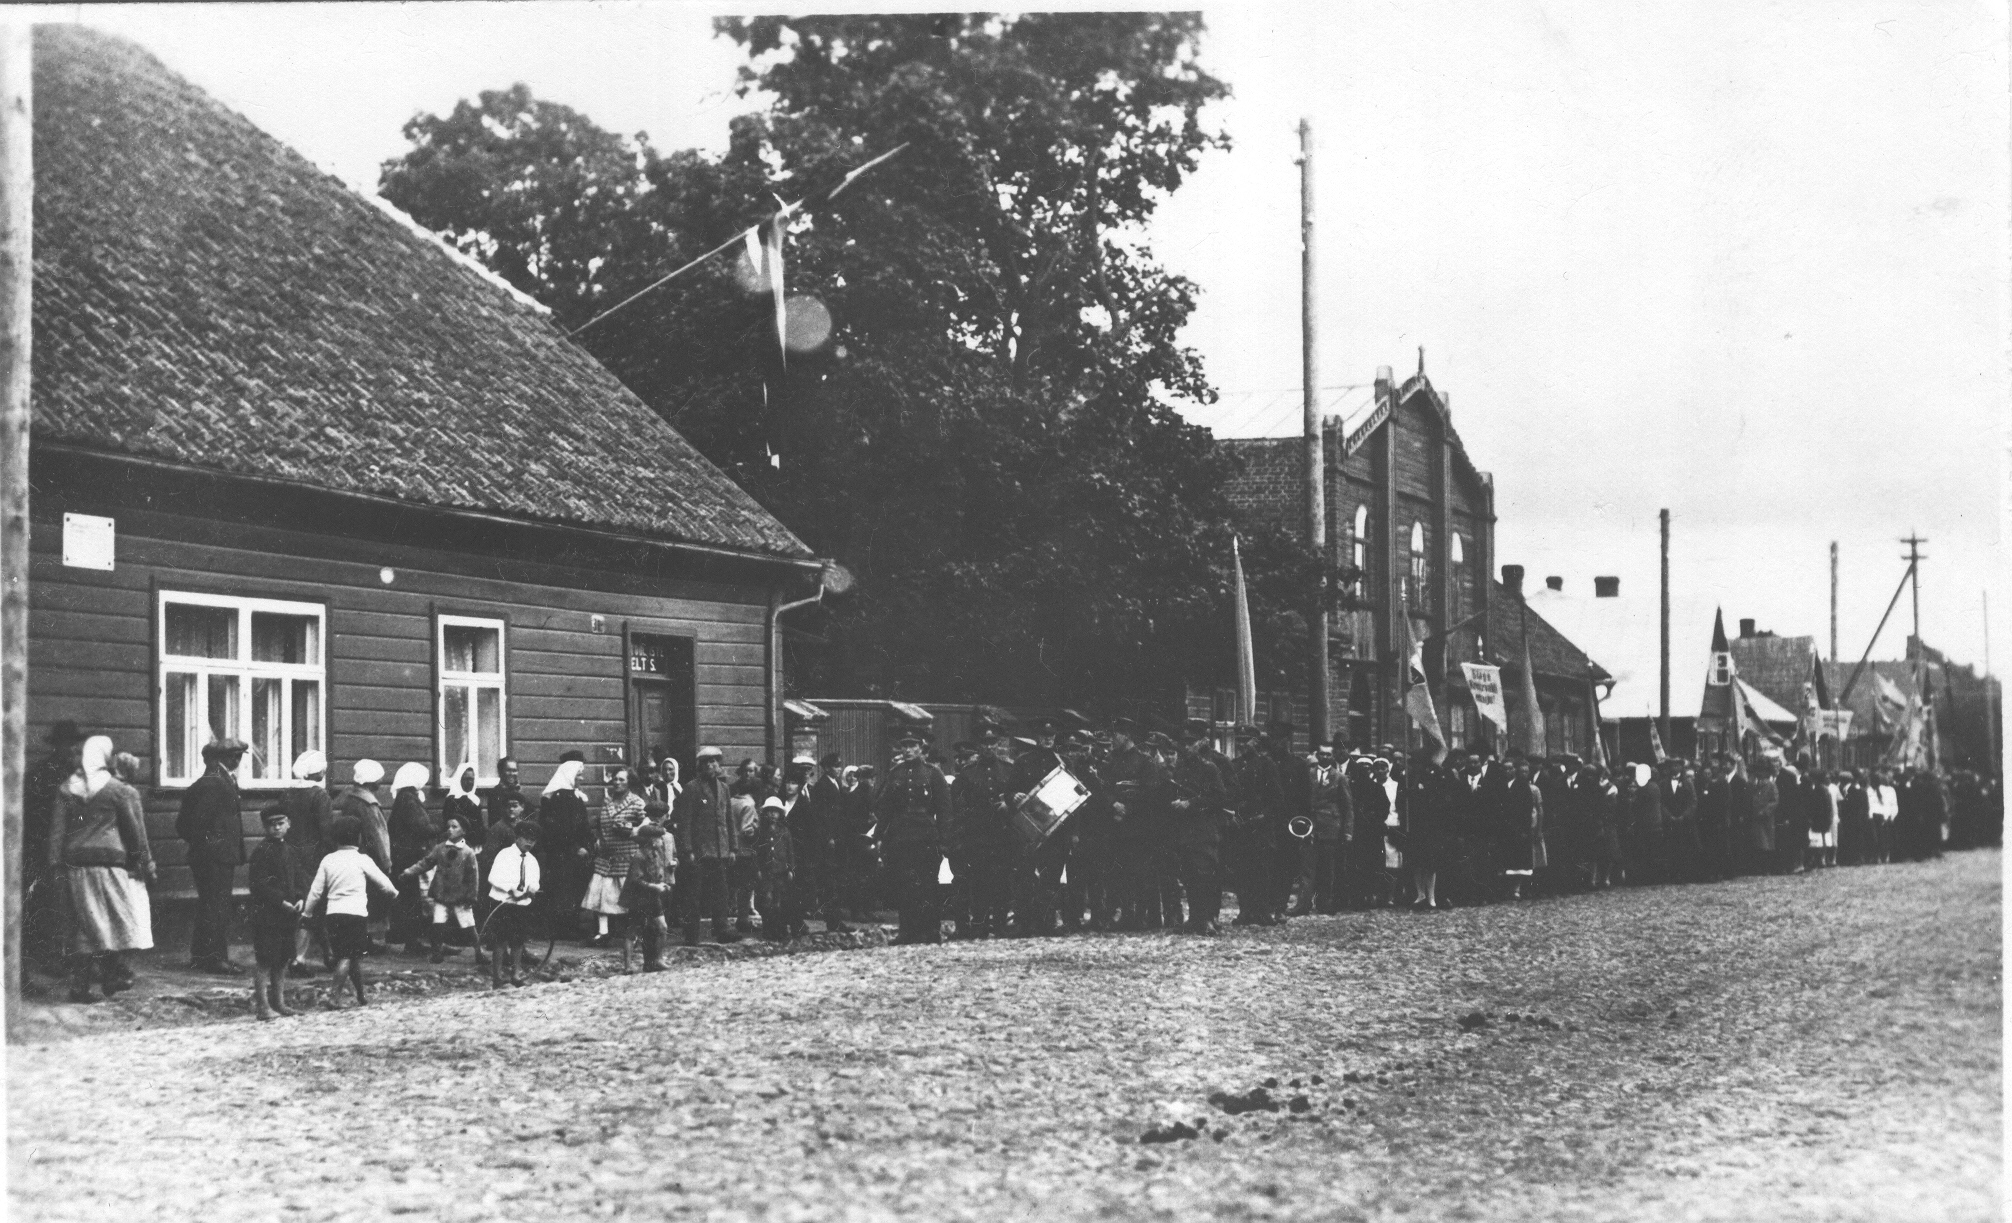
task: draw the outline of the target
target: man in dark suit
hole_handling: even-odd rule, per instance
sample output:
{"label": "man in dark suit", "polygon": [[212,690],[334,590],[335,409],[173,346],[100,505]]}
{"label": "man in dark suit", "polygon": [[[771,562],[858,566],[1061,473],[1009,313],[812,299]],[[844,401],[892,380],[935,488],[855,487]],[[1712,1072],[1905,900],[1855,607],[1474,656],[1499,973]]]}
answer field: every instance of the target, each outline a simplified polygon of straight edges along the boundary
{"label": "man in dark suit", "polygon": [[235,774],[248,745],[229,738],[210,742],[201,749],[207,770],[183,794],[176,825],[178,835],[187,843],[189,864],[197,894],[197,912],[191,936],[191,966],[200,970],[240,976],[245,969],[229,960],[228,929],[235,870],[246,861],[238,785]]}

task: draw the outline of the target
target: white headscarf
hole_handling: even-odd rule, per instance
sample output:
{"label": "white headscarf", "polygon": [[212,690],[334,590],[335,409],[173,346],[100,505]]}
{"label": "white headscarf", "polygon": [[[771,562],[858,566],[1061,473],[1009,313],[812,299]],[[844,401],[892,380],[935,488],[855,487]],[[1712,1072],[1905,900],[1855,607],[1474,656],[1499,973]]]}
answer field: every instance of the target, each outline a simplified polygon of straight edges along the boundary
{"label": "white headscarf", "polygon": [[395,795],[398,791],[408,788],[423,788],[427,783],[430,771],[426,765],[416,762],[407,762],[399,766],[392,783],[392,790]]}
{"label": "white headscarf", "polygon": [[370,786],[382,781],[385,771],[380,763],[372,759],[360,759],[353,765],[352,776],[352,783],[359,786]]}
{"label": "white headscarf", "polygon": [[99,735],[88,738],[82,746],[80,767],[65,786],[72,794],[82,797],[94,796],[111,777],[109,764],[114,751],[113,741],[107,736]]}
{"label": "white headscarf", "polygon": [[[465,795],[471,798],[475,796],[477,785],[476,766],[471,762],[464,762],[451,774],[447,788],[450,795]],[[468,785],[464,790],[461,784],[465,776]]]}
{"label": "white headscarf", "polygon": [[562,790],[576,790],[579,775],[584,769],[583,761],[561,761],[542,792],[542,796],[548,797]]}
{"label": "white headscarf", "polygon": [[292,767],[292,774],[294,778],[303,780],[321,776],[326,772],[327,764],[324,753],[315,749],[310,749],[301,753],[295,760]]}

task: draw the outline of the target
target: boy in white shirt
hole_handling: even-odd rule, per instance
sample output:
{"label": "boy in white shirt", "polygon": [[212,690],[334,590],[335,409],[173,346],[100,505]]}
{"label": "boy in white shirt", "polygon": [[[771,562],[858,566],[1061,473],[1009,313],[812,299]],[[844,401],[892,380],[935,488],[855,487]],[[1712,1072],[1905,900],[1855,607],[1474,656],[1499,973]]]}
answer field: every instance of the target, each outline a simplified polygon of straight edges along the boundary
{"label": "boy in white shirt", "polygon": [[325,911],[326,937],[333,962],[333,979],[327,1004],[330,1009],[341,1009],[340,990],[345,978],[352,984],[357,1006],[367,1003],[360,961],[368,946],[368,901],[371,888],[395,898],[398,889],[373,860],[357,849],[362,837],[362,822],[351,815],[336,819],[331,830],[337,848],[322,859],[306,899],[305,912]]}
{"label": "boy in white shirt", "polygon": [[523,985],[522,970],[530,906],[541,885],[540,864],[532,852],[542,831],[534,821],[524,820],[514,825],[515,843],[497,853],[488,874],[489,896],[496,906],[488,919],[488,933],[495,944],[492,959],[492,988],[500,988],[506,983],[505,962],[511,963],[506,982],[513,986]]}

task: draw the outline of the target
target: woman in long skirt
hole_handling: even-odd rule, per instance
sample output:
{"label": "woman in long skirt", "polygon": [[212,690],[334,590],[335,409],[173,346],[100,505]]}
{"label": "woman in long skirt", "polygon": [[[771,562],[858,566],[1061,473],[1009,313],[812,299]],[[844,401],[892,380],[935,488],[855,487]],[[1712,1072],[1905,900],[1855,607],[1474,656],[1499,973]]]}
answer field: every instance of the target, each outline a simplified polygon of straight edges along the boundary
{"label": "woman in long skirt", "polygon": [[91,986],[98,982],[108,998],[133,984],[133,975],[120,959],[124,952],[152,947],[146,892],[135,881],[153,881],[155,872],[138,793],[110,772],[114,743],[106,736],[94,736],[83,745],[79,770],[58,790],[54,806],[49,866],[64,888],[70,911],[69,941],[72,969],[69,997],[72,1002],[94,1003]]}
{"label": "woman in long skirt", "polygon": [[420,882],[403,875],[406,868],[425,857],[438,837],[422,796],[430,774],[426,765],[409,761],[398,768],[393,781],[393,803],[388,822],[392,876],[399,884],[399,895],[393,906],[387,943],[404,944],[408,954],[425,954],[430,925]]}

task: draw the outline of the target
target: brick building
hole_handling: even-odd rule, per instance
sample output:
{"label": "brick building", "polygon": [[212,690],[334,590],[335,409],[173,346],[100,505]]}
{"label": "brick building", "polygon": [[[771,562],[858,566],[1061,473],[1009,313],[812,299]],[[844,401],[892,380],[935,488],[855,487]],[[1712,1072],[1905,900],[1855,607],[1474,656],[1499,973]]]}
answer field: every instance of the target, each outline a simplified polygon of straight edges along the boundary
{"label": "brick building", "polygon": [[[1326,535],[1331,556],[1347,578],[1337,609],[1330,617],[1329,727],[1357,744],[1404,743],[1410,723],[1402,711],[1397,683],[1397,608],[1407,608],[1417,637],[1428,638],[1427,660],[1442,724],[1454,745],[1489,741],[1462,680],[1458,663],[1484,661],[1504,666],[1514,727],[1522,716],[1514,694],[1526,630],[1553,751],[1586,751],[1592,739],[1591,692],[1608,675],[1521,599],[1521,570],[1509,566],[1510,584],[1490,581],[1496,520],[1492,477],[1475,467],[1452,424],[1448,396],[1434,388],[1422,371],[1398,385],[1384,366],[1372,385],[1333,404],[1324,421]],[[1302,538],[1305,524],[1304,441],[1293,437],[1222,440],[1244,463],[1227,492],[1237,513],[1247,521],[1273,523]],[[1261,693],[1260,705],[1306,726],[1304,690]]]}

